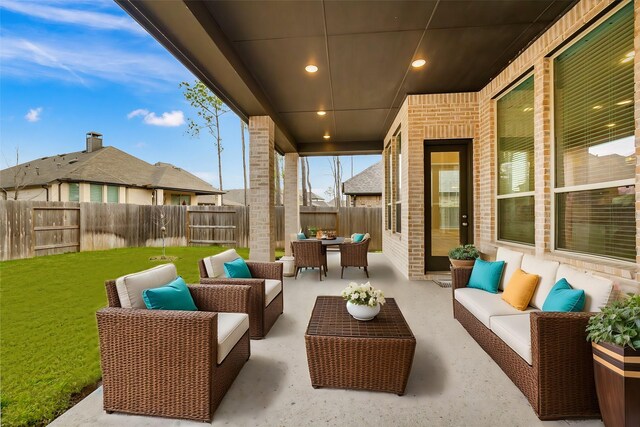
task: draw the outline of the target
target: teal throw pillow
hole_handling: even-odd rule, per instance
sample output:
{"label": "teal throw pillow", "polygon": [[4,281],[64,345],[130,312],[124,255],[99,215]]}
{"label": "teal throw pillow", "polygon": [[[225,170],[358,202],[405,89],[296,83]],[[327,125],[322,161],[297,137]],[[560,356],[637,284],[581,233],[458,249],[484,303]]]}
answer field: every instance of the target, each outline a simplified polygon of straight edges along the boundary
{"label": "teal throw pillow", "polygon": [[469,288],[474,288],[483,290],[492,293],[497,293],[505,262],[501,261],[489,262],[478,258],[475,263],[469,280],[467,286]]}
{"label": "teal throw pillow", "polygon": [[148,309],[157,310],[173,310],[196,311],[197,308],[185,282],[180,276],[173,281],[166,285],[157,288],[145,289],[142,293],[143,299],[145,304]]}
{"label": "teal throw pillow", "polygon": [[359,243],[363,240],[364,236],[364,234],[354,234],[353,241],[353,243]]}
{"label": "teal throw pillow", "polygon": [[227,278],[252,278],[251,274],[247,265],[243,258],[238,258],[232,261],[224,263],[224,267],[225,273]]}
{"label": "teal throw pillow", "polygon": [[584,290],[572,288],[565,278],[562,278],[553,286],[543,304],[542,309],[544,311],[559,312],[580,312],[583,310],[585,303],[585,294]]}
{"label": "teal throw pillow", "polygon": [[297,233],[297,239],[300,240],[304,240],[306,239],[306,235],[303,233]]}

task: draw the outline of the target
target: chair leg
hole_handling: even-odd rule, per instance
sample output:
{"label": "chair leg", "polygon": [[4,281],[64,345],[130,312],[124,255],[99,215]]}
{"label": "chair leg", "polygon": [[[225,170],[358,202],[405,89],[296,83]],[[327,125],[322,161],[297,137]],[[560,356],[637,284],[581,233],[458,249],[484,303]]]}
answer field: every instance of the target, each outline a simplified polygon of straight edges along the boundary
{"label": "chair leg", "polygon": [[341,269],[341,279],[343,278],[344,268],[346,267],[342,266]]}
{"label": "chair leg", "polygon": [[366,266],[365,265],[364,270],[366,274],[367,278],[369,278],[369,274]]}
{"label": "chair leg", "polygon": [[319,270],[319,276],[321,282],[322,280],[322,267],[320,267]]}
{"label": "chair leg", "polygon": [[300,267],[296,267],[295,275],[294,280],[296,280],[298,275],[298,273],[300,269]]}

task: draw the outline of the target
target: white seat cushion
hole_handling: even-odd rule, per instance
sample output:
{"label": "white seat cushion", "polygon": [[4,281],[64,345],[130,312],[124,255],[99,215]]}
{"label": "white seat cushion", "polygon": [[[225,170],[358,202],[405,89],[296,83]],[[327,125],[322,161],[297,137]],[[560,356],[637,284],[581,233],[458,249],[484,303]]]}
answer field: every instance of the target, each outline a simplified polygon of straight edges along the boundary
{"label": "white seat cushion", "polygon": [[225,313],[219,312],[217,317],[218,319],[218,342],[217,363],[221,364],[237,343],[248,330],[249,328],[249,316],[245,313]]}
{"label": "white seat cushion", "polygon": [[499,290],[504,290],[514,272],[521,267],[522,258],[524,254],[520,252],[514,251],[501,247],[499,247],[497,251],[496,258],[497,261],[504,261],[505,263],[501,280],[499,286]]}
{"label": "white seat cushion", "polygon": [[265,279],[265,308],[269,305],[282,290],[282,285],[281,281],[272,279]]}
{"label": "white seat cushion", "polygon": [[530,366],[532,363],[531,341],[530,314],[519,314],[515,315],[493,316],[490,321],[492,332],[500,338],[506,344],[526,361]]}
{"label": "white seat cushion", "polygon": [[122,308],[131,308],[146,309],[142,296],[142,290],[164,286],[177,278],[177,274],[176,267],[172,264],[164,264],[153,268],[139,272],[123,276],[116,280],[116,288],[120,302]]}
{"label": "white seat cushion", "polygon": [[204,263],[207,274],[209,278],[213,278],[224,277],[225,273],[224,267],[224,263],[232,261],[240,257],[234,249],[230,249],[228,250],[216,255],[204,258]]}
{"label": "white seat cushion", "polygon": [[[490,328],[490,317],[495,316],[521,314],[523,313],[501,299],[502,293],[494,294],[479,289],[469,288],[461,288],[455,290],[455,299],[488,328]],[[540,311],[529,306],[524,312]]]}
{"label": "white seat cushion", "polygon": [[566,265],[560,265],[556,275],[556,282],[564,277],[572,287],[578,289],[583,289],[585,292],[585,304],[583,310],[585,312],[600,312],[602,307],[608,304],[613,288],[613,282],[605,278],[582,272]]}
{"label": "white seat cushion", "polygon": [[530,303],[531,306],[541,309],[551,289],[556,284],[556,276],[559,265],[560,262],[544,260],[531,255],[525,254],[522,260],[521,269],[527,273],[539,275],[540,279],[537,286]]}

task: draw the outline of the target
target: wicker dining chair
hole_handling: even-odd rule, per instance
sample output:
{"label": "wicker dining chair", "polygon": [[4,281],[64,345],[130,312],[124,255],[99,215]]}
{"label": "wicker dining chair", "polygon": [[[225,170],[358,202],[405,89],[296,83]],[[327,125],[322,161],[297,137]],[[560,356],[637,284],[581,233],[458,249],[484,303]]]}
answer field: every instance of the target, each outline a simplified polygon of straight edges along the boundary
{"label": "wicker dining chair", "polygon": [[189,285],[189,290],[199,311],[175,311],[122,308],[114,279],[105,282],[109,307],[97,311],[104,409],[107,413],[117,412],[174,418],[190,419],[210,422],[218,406],[250,355],[249,327],[241,337],[230,338],[227,333],[219,340],[218,331],[229,329],[229,316],[221,317],[226,313],[248,313],[250,288],[246,286],[225,286]]}
{"label": "wicker dining chair", "polygon": [[[217,272],[210,272],[216,277],[211,277],[205,265],[205,259],[201,259],[198,263],[201,284],[228,285],[242,285],[251,287],[249,316],[250,324],[250,339],[263,339],[268,333],[279,317],[283,312],[283,264],[275,262],[264,262],[246,261],[247,265],[251,274],[252,278],[228,278]],[[229,253],[233,259],[233,249],[213,257],[224,256]]]}
{"label": "wicker dining chair", "polygon": [[344,269],[347,267],[363,267],[367,278],[369,278],[368,267],[368,249],[371,238],[367,238],[358,243],[344,243],[340,245],[341,278],[343,278]]}
{"label": "wicker dining chair", "polygon": [[293,253],[296,271],[295,272],[295,279],[296,279],[301,268],[319,268],[319,277],[321,282],[322,280],[323,271],[326,278],[327,266],[327,257],[326,250],[323,246],[321,241],[295,241],[291,242],[292,252]]}

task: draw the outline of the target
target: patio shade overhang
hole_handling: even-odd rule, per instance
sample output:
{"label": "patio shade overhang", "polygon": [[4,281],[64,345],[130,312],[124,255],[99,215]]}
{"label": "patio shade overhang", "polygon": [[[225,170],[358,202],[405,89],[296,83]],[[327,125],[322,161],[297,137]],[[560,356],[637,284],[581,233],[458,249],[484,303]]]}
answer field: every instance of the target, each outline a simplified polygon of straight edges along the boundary
{"label": "patio shade overhang", "polygon": [[[283,153],[297,152],[303,155],[363,154],[380,153],[383,148],[383,139],[406,96],[412,94],[471,92],[480,90],[526,47],[575,4],[577,0],[474,1],[267,1],[191,1],[115,0],[125,10],[246,122],[250,116],[270,116],[276,126],[275,141],[277,150]],[[410,65],[416,59],[427,60],[424,66],[416,69]],[[304,67],[311,64],[319,67],[316,73],[307,73]],[[325,116],[318,116],[317,111],[326,111]]]}

